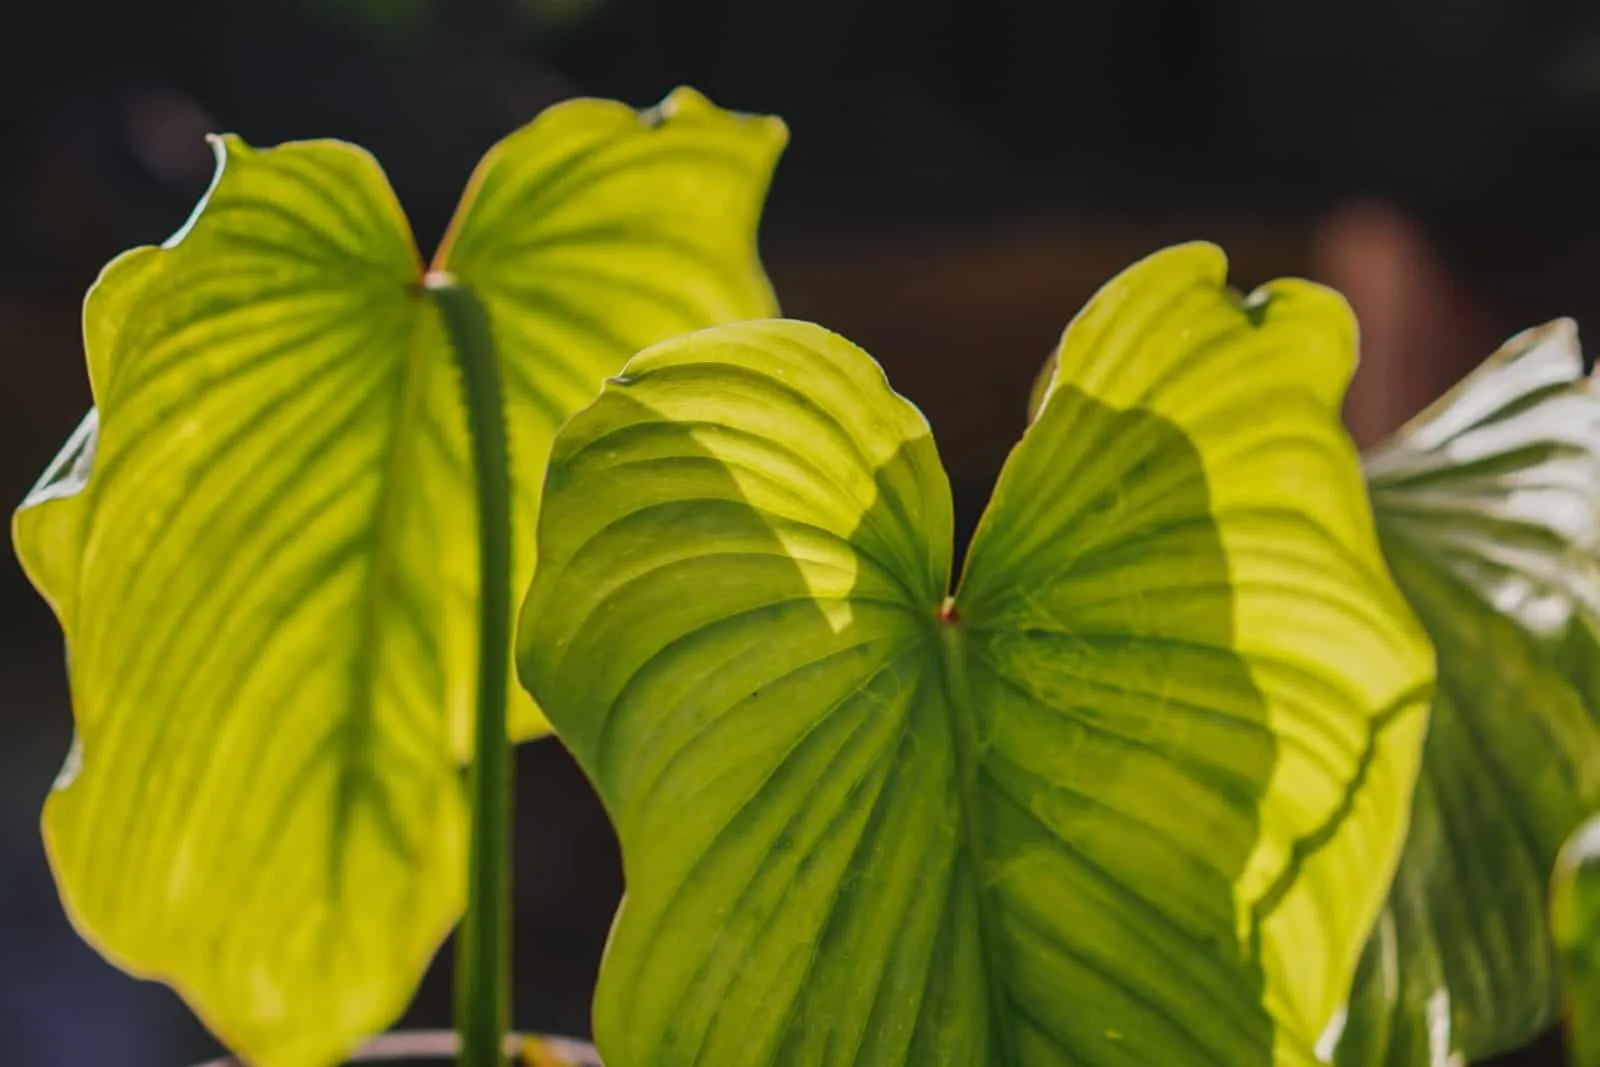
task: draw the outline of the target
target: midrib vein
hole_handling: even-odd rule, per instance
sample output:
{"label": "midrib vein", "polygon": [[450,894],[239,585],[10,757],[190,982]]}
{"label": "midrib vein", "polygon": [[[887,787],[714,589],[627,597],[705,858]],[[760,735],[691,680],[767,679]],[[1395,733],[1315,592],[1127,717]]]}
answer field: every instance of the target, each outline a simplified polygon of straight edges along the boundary
{"label": "midrib vein", "polygon": [[956,770],[955,782],[962,814],[964,838],[962,845],[972,869],[980,939],[985,972],[983,983],[988,1001],[990,1050],[1004,1067],[1016,1065],[1016,1046],[1001,977],[1003,970],[995,917],[991,914],[984,874],[987,851],[985,827],[978,813],[978,753],[981,749],[968,667],[968,650],[964,633],[958,621],[939,619],[933,623],[938,632],[939,651],[948,712],[947,722]]}

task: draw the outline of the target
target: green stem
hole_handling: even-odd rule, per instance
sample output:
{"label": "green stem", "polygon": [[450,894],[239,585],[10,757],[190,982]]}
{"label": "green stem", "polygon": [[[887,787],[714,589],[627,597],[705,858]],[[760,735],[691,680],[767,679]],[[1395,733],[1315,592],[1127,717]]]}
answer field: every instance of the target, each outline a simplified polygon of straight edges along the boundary
{"label": "green stem", "polygon": [[510,1010],[510,863],[512,803],[512,763],[506,716],[511,633],[511,529],[509,464],[499,371],[488,317],[470,290],[447,273],[429,273],[424,284],[439,309],[461,372],[476,485],[480,557],[480,654],[474,734],[474,754],[469,770],[471,817],[466,908],[457,939],[456,1004],[460,1067],[502,1067]]}

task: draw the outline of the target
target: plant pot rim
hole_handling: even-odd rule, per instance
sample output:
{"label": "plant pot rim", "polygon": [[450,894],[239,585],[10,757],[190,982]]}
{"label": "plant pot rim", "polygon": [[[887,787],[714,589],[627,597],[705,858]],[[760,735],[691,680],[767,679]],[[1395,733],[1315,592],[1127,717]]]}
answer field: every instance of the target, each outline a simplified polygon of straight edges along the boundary
{"label": "plant pot rim", "polygon": [[[456,1032],[447,1030],[392,1031],[372,1039],[346,1060],[346,1064],[423,1062],[447,1060],[457,1053],[459,1042]],[[595,1048],[589,1043],[568,1037],[516,1033],[506,1036],[506,1053],[509,1059],[535,1067],[602,1067]],[[225,1056],[202,1064],[197,1067],[247,1067],[244,1061],[232,1056]]]}

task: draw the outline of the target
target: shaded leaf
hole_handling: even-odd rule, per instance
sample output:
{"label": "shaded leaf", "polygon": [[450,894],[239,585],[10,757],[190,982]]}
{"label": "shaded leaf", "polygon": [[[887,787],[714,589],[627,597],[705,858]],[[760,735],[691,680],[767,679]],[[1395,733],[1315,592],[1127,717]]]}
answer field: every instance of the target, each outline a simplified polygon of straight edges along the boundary
{"label": "shaded leaf", "polygon": [[1557,1021],[1556,973],[1544,918],[1549,872],[1563,840],[1600,801],[1600,654],[1594,629],[1600,595],[1600,404],[1584,374],[1574,326],[1563,320],[1520,335],[1366,459],[1380,540],[1395,575],[1434,641],[1439,659],[1439,683],[1406,849],[1388,905],[1362,960],[1337,1058],[1340,1065],[1409,1065],[1475,1061],[1524,1044]]}
{"label": "shaded leaf", "polygon": [[521,618],[519,670],[597,786],[621,836],[628,890],[603,966],[595,1011],[596,1040],[609,1067],[753,1065],[1310,1064],[1312,1043],[1340,1002],[1397,857],[1431,686],[1429,649],[1382,567],[1355,455],[1335,414],[1353,361],[1353,323],[1338,297],[1305,283],[1277,282],[1242,302],[1224,287],[1225,260],[1212,246],[1180,246],[1141,262],[1108,285],[1066,331],[1041,413],[1007,463],[951,601],[951,493],[926,424],[861,350],[813,325],[779,321],[716,328],[645,351],[557,436],[540,530],[541,564]]}
{"label": "shaded leaf", "polygon": [[1551,894],[1551,930],[1559,955],[1565,1010],[1568,1057],[1573,1067],[1597,1067],[1600,1063],[1600,815],[1585,822],[1563,847],[1554,866]]}
{"label": "shaded leaf", "polygon": [[[258,152],[232,137],[218,140],[218,178],[190,223],[161,249],[136,249],[109,266],[87,300],[84,336],[97,409],[14,519],[15,545],[30,575],[57,611],[68,639],[79,761],[46,803],[44,837],[63,900],[78,929],[122,968],[171,983],[230,1046],[264,1067],[326,1064],[398,1015],[461,906],[465,813],[457,765],[465,750],[477,658],[475,509],[457,372],[406,221],[375,161],[347,144],[311,141]],[[504,371],[516,500],[516,589],[526,584],[543,467],[555,425],[640,347],[681,330],[768,312],[773,305],[753,249],[756,215],[783,132],[774,121],[735,117],[682,90],[654,114],[594,100],[556,106],[489,154],[474,181],[440,262],[484,296]],[[522,694],[510,709],[514,733],[532,737],[544,724]]]}

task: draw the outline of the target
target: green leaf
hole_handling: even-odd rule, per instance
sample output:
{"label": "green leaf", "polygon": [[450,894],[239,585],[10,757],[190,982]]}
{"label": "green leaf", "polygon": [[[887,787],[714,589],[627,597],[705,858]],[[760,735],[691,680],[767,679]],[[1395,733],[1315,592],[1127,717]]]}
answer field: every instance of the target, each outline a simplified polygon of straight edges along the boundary
{"label": "green leaf", "polygon": [[1557,981],[1544,915],[1550,870],[1563,840],[1600,801],[1600,651],[1594,630],[1600,598],[1600,401],[1585,378],[1574,326],[1560,320],[1519,336],[1367,458],[1367,468],[1380,539],[1395,576],[1432,638],[1439,656],[1439,683],[1406,848],[1390,899],[1360,966],[1337,1062],[1346,1067],[1475,1061],[1524,1044],[1557,1021]]}
{"label": "green leaf", "polygon": [[[399,1013],[462,904],[465,820],[458,761],[466,755],[477,664],[477,523],[458,376],[405,219],[375,161],[355,147],[311,141],[258,152],[231,137],[218,140],[218,178],[188,226],[164,246],[133,251],[109,266],[86,301],[85,339],[96,410],[15,517],[16,550],[67,632],[79,758],[45,806],[45,840],[64,903],[82,933],[125,970],[170,982],[230,1046],[264,1067],[328,1064]],[[500,354],[513,460],[516,590],[526,587],[545,459],[555,427],[638,348],[687,329],[771,312],[771,295],[754,253],[754,225],[784,130],[776,121],[732,116],[683,89],[653,113],[588,99],[554,107],[491,152],[477,172],[439,264],[481,295]],[[526,738],[544,729],[534,705],[522,694],[510,706],[513,733]]]}
{"label": "green leaf", "polygon": [[1558,953],[1565,1011],[1568,1057],[1574,1067],[1600,1067],[1600,815],[1587,820],[1564,845],[1555,863],[1551,891],[1551,931]]}
{"label": "green leaf", "polygon": [[1153,255],[1111,282],[1066,331],[1043,411],[1009,459],[951,601],[951,494],[926,423],[861,350],[813,325],[780,321],[720,327],[645,351],[557,436],[540,528],[541,562],[520,621],[518,668],[598,788],[621,837],[628,890],[602,970],[593,1021],[607,1067],[759,1067],[770,1064],[1212,1065],[1302,1064],[1342,997],[1398,853],[1431,687],[1430,651],[1382,567],[1355,455],[1336,418],[1353,357],[1353,322],[1338,297],[1302,282],[1276,282],[1242,302],[1225,288],[1221,252],[1198,244]]}
{"label": "green leaf", "polygon": [[[618,372],[628,357],[655,342],[710,325],[775,314],[776,300],[756,254],[755,234],[770,173],[787,135],[778,119],[738,116],[719,110],[693,90],[679,89],[656,110],[640,113],[612,101],[579,100],[552,108],[490,151],[476,170],[435,261],[473,291],[488,313],[504,355],[504,391],[515,474],[513,592],[520,599],[534,570],[536,521],[545,465],[554,433],[569,415],[593,399],[604,379]],[[547,733],[548,725],[524,692],[513,686],[512,733],[519,740]],[[465,749],[467,714],[456,715],[458,746]],[[476,657],[475,645],[464,641],[459,650],[464,660]]]}

